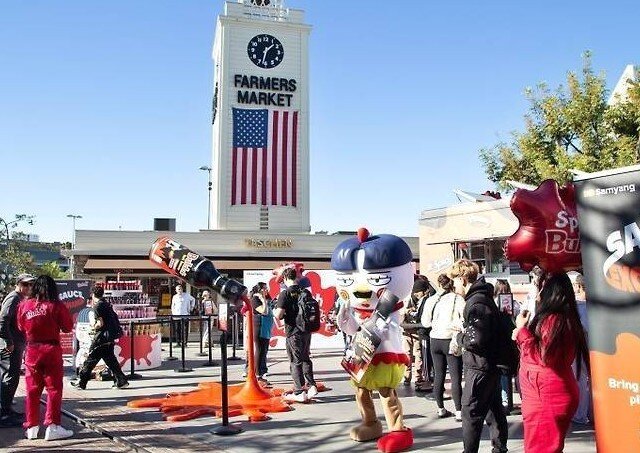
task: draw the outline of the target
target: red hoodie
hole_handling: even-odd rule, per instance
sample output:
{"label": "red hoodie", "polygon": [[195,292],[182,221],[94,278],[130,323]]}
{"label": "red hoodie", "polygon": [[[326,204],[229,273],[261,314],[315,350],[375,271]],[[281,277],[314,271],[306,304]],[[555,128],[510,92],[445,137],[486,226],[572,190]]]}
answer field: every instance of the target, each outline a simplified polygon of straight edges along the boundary
{"label": "red hoodie", "polygon": [[32,299],[23,300],[18,307],[17,320],[19,330],[25,333],[27,343],[39,342],[46,343],[59,342],[60,336],[60,331],[69,332],[73,329],[73,319],[68,309],[65,304],[61,302],[41,301],[31,298]]}

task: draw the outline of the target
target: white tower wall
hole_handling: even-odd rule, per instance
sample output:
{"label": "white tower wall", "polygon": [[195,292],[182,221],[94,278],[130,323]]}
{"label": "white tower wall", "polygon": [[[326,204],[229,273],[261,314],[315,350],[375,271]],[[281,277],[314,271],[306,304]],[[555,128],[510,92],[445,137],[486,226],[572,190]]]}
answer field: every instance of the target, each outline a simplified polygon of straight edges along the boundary
{"label": "white tower wall", "polygon": [[[213,125],[213,145],[212,174],[214,186],[211,209],[213,228],[232,230],[269,230],[299,232],[310,232],[309,205],[309,97],[308,74],[308,40],[311,27],[303,23],[303,12],[274,6],[282,2],[272,1],[270,6],[256,6],[247,0],[236,3],[226,2],[224,14],[218,17],[213,50],[213,57],[215,64],[214,83],[217,88],[216,113]],[[297,134],[295,166],[292,156],[294,144],[290,144],[284,155],[288,157],[288,167],[284,171],[284,175],[295,175],[295,181],[288,179],[289,198],[286,205],[261,200],[260,191],[268,184],[270,190],[274,178],[282,184],[282,177],[271,178],[273,169],[268,167],[269,183],[261,186],[264,173],[258,170],[255,176],[249,175],[244,189],[240,188],[243,178],[239,177],[242,151],[234,155],[234,109],[266,109],[270,115],[279,110],[280,124],[286,110],[291,122],[297,111]],[[247,47],[252,39],[265,33],[278,39],[284,50],[284,57],[278,65],[269,69],[256,66],[249,57]],[[242,86],[242,81],[251,80],[251,76],[268,81],[275,79],[295,80],[295,90],[291,91],[292,85],[289,81],[273,89]],[[251,193],[256,184],[260,192],[256,200],[252,200]],[[248,190],[245,202],[238,202],[242,190]],[[247,173],[251,173],[253,158],[245,158],[248,163]],[[273,135],[271,128],[279,121],[269,121],[269,136]],[[236,204],[232,204],[234,180]],[[262,151],[256,151],[261,158],[258,162],[262,163]],[[295,195],[289,193],[295,185]],[[290,135],[294,129],[290,126],[288,130]],[[273,105],[274,100],[281,105]]]}

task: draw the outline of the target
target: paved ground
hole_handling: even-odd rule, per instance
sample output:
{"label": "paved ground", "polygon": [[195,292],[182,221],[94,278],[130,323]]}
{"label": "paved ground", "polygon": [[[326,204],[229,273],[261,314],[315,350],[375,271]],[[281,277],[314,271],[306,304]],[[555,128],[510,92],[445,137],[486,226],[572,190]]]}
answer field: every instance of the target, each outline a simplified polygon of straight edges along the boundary
{"label": "paved ground", "polygon": [[[120,440],[119,444],[65,417],[63,424],[77,432],[76,437],[58,442],[32,441],[25,440],[21,429],[0,429],[0,447],[5,451],[16,452],[39,451],[122,451],[135,450],[143,452],[222,451],[243,453],[272,451],[279,452],[334,452],[344,450],[356,452],[376,452],[375,443],[353,443],[348,436],[349,428],[359,422],[351,387],[339,365],[340,352],[336,351],[316,351],[314,358],[316,379],[323,381],[333,391],[320,393],[312,404],[296,405],[294,411],[274,414],[271,421],[259,423],[248,423],[245,416],[231,420],[240,423],[244,431],[232,437],[222,437],[211,434],[210,429],[220,426],[219,420],[209,417],[178,423],[165,422],[156,409],[129,409],[125,404],[130,399],[193,389],[198,380],[219,380],[219,368],[200,367],[207,358],[196,357],[197,347],[191,345],[188,349],[188,366],[195,370],[190,373],[178,373],[179,362],[164,361],[161,369],[140,372],[142,380],[131,381],[131,386],[124,390],[113,390],[108,382],[90,381],[88,390],[81,392],[66,386],[63,409],[83,420],[93,428]],[[462,450],[460,423],[451,418],[441,419],[436,418],[436,403],[429,397],[416,395],[411,388],[400,388],[406,416],[406,423],[414,429],[416,440],[413,451],[458,452]],[[568,437],[565,452],[570,453],[595,452],[594,430],[575,425]],[[276,386],[286,388],[291,385],[285,351],[270,351],[270,380]],[[510,432],[509,449],[513,452],[523,452],[521,417],[516,415],[509,417]],[[230,368],[230,379],[240,381],[244,362],[235,362]],[[491,451],[486,429],[480,451]],[[22,404],[24,389],[19,389],[18,404]],[[452,410],[452,401],[446,401],[447,407]]]}

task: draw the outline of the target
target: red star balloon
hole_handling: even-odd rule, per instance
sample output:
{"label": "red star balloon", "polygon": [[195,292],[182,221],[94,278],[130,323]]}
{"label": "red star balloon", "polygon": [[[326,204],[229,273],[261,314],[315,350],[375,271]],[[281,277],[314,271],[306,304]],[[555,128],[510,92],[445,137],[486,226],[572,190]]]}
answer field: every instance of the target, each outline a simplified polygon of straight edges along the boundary
{"label": "red star balloon", "polygon": [[555,180],[545,180],[538,188],[532,191],[523,189],[517,190],[513,196],[510,204],[512,212],[518,219],[520,224],[518,230],[505,242],[505,256],[511,261],[517,261],[524,270],[529,271],[536,265],[548,272],[558,272],[579,269],[581,265],[580,245],[574,185],[570,184],[560,188]]}

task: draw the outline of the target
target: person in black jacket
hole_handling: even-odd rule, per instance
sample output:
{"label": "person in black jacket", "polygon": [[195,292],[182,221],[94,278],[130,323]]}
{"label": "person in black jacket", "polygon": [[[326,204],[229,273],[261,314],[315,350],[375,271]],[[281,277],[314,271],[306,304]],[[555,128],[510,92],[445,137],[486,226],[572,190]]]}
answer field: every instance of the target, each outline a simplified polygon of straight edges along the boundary
{"label": "person in black jacket", "polygon": [[79,377],[77,381],[71,381],[71,385],[76,388],[82,390],[86,389],[86,385],[91,377],[93,370],[100,360],[103,360],[106,365],[110,369],[115,381],[114,386],[121,389],[130,386],[114,353],[114,342],[120,335],[122,331],[120,327],[119,320],[110,303],[103,299],[104,289],[99,286],[95,286],[92,292],[93,310],[95,316],[94,327],[95,334],[91,344],[89,353],[79,373]]}
{"label": "person in black jacket", "polygon": [[493,300],[493,290],[483,277],[478,278],[479,268],[473,261],[463,259],[454,263],[450,275],[454,282],[454,291],[465,297],[464,328],[458,335],[458,342],[465,349],[462,356],[465,382],[462,398],[462,420],[464,453],[474,453],[478,452],[484,419],[490,427],[493,453],[507,452],[508,427],[502,405],[498,384],[500,375],[497,365],[498,349],[499,311]]}
{"label": "person in black jacket", "polygon": [[26,345],[24,335],[17,327],[17,312],[20,302],[30,296],[35,278],[29,274],[21,274],[17,277],[15,290],[8,294],[2,303],[0,310],[0,427],[10,427],[21,426],[24,418],[23,414],[13,410],[13,400],[19,383],[21,366]]}

